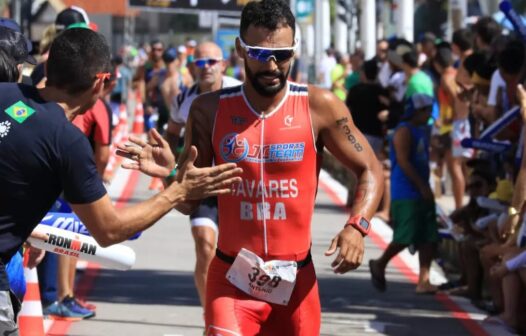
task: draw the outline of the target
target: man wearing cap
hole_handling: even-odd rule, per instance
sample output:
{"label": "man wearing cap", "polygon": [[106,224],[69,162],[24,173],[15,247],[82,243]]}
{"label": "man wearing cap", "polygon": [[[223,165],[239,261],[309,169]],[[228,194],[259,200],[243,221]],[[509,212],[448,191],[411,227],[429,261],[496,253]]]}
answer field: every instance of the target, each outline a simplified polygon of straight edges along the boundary
{"label": "man wearing cap", "polygon": [[[82,8],[75,6],[71,6],[58,13],[55,22],[55,36],[66,29],[72,25],[77,25],[77,28],[88,28],[89,19],[86,13]],[[45,84],[45,57],[44,60],[35,67],[32,72],[31,77],[32,82],[34,86],[43,87]]]}
{"label": "man wearing cap", "polygon": [[76,6],[70,6],[59,13],[56,18],[55,23],[56,28],[58,32],[60,32],[68,28],[72,25],[77,24],[84,24],[88,27],[90,23],[89,18],[85,11],[81,8]]}
{"label": "man wearing cap", "polygon": [[[203,42],[196,47],[194,60],[190,65],[191,70],[195,77],[196,83],[189,88],[185,88],[172,102],[169,122],[166,136],[175,155],[178,155],[179,138],[185,125],[193,102],[198,95],[208,92],[215,91],[225,88],[241,85],[242,83],[234,78],[222,75],[226,65],[223,59],[222,51],[217,44],[210,42]],[[205,286],[208,267],[214,255],[218,228],[217,197],[205,199],[190,217],[192,235],[195,241],[196,261],[194,279],[202,306],[205,307]]]}
{"label": "man wearing cap", "polygon": [[[0,151],[2,157],[0,167],[0,335],[18,335],[16,324],[15,300],[10,296],[4,266],[28,237],[62,191],[75,212],[86,225],[92,235],[100,245],[107,246],[126,240],[137,232],[147,229],[175,206],[187,200],[212,196],[225,192],[230,193],[230,185],[241,180],[234,175],[240,174],[240,169],[233,169],[233,165],[225,165],[204,169],[196,169],[193,164],[197,155],[195,148],[178,173],[178,181],[148,200],[124,209],[115,209],[103,185],[94,163],[91,149],[86,138],[70,121],[90,108],[101,95],[109,75],[110,52],[106,43],[100,35],[90,30],[74,28],[64,31],[53,42],[47,64],[47,81],[45,89],[38,89],[27,85],[11,83],[0,83]],[[158,176],[169,176],[170,170],[150,161],[148,168],[140,161],[145,156],[158,158],[161,152],[170,153],[168,145],[157,132],[151,132],[152,136],[159,146],[155,148],[137,139],[137,147],[122,148],[128,156],[143,168]],[[172,156],[170,164],[171,169],[176,165]],[[214,186],[204,183],[212,181]]]}
{"label": "man wearing cap", "polygon": [[20,70],[24,62],[32,64],[36,64],[36,60],[30,54],[32,50],[32,44],[30,40],[21,33],[20,26],[13,20],[6,18],[0,18],[0,48],[13,57],[16,63],[20,65]]}
{"label": "man wearing cap", "polygon": [[179,63],[178,54],[176,49],[172,47],[166,50],[163,54],[163,60],[166,67],[166,71],[162,80],[160,89],[166,106],[170,107],[173,101],[179,93],[181,88],[183,87],[182,82],[182,77],[179,71]]}
{"label": "man wearing cap", "polygon": [[432,285],[429,280],[430,267],[433,256],[434,246],[438,239],[434,197],[429,184],[430,169],[429,164],[429,139],[425,127],[430,116],[433,103],[433,97],[425,94],[416,94],[408,98],[406,108],[401,122],[395,131],[390,148],[390,158],[392,167],[391,178],[391,216],[394,228],[393,240],[379,259],[369,261],[373,286],[382,292],[386,290],[385,269],[389,261],[404,249],[412,244],[419,250],[420,270],[419,278],[416,288],[416,294],[427,294],[436,292],[436,287]]}

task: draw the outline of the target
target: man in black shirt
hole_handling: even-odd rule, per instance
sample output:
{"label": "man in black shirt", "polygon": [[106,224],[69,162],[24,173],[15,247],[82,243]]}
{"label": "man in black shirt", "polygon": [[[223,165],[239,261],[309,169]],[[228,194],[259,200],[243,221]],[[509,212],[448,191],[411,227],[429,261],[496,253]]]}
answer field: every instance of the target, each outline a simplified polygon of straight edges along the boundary
{"label": "man in black shirt", "polygon": [[376,60],[369,60],[364,63],[360,72],[360,83],[352,87],[349,91],[347,96],[346,103],[350,111],[356,126],[366,137],[376,154],[379,155],[383,149],[384,133],[384,123],[389,115],[387,110],[389,101],[388,96],[388,92],[377,82],[378,66]]}
{"label": "man in black shirt", "polygon": [[[192,164],[197,154],[194,148],[192,158],[183,164],[177,174],[177,180],[162,192],[143,202],[124,209],[115,209],[97,172],[89,142],[85,137],[70,121],[77,115],[84,113],[101,96],[109,74],[110,52],[106,43],[100,35],[88,29],[75,28],[64,31],[53,42],[47,64],[47,86],[42,89],[15,83],[0,83],[0,152],[2,156],[0,168],[0,309],[14,319],[12,304],[7,293],[9,289],[5,273],[4,266],[28,237],[62,191],[75,212],[86,225],[92,235],[100,245],[106,246],[126,240],[137,232],[147,229],[172,208],[181,202],[230,192],[230,185],[241,180],[236,176],[241,171],[233,165],[224,165],[212,168],[198,169]],[[161,157],[161,153],[170,153],[170,148],[157,132],[152,133],[157,143],[155,147],[142,142],[133,152],[136,160],[146,156]],[[168,176],[175,163],[172,156],[172,162],[157,162],[141,169],[159,176]],[[2,318],[0,322],[0,334],[18,335],[13,321]]]}

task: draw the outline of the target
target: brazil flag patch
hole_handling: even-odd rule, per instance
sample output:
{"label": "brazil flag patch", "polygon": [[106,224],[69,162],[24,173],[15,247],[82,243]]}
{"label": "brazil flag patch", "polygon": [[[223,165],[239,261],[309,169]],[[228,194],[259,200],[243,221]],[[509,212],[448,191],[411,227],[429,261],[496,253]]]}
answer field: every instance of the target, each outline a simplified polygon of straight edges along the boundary
{"label": "brazil flag patch", "polygon": [[23,102],[19,101],[17,102],[6,109],[5,110],[6,113],[19,123],[22,123],[33,114],[35,113],[35,110],[28,106]]}

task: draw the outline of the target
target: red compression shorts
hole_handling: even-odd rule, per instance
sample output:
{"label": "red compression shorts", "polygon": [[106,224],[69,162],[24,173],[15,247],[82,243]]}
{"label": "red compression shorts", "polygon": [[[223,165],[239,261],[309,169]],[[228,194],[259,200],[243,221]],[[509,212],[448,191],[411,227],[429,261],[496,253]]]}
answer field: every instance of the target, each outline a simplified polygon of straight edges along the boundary
{"label": "red compression shorts", "polygon": [[321,311],[315,270],[312,262],[298,270],[295,287],[288,305],[284,306],[255,299],[237,288],[228,281],[225,276],[231,265],[215,257],[209,266],[206,293],[206,304],[205,315],[207,336],[248,336],[257,335],[318,336],[320,332]]}

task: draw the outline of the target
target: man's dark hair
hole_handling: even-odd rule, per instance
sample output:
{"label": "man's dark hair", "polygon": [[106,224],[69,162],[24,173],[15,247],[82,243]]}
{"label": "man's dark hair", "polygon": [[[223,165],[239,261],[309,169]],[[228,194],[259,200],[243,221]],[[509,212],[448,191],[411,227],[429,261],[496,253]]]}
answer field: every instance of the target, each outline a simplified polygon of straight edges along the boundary
{"label": "man's dark hair", "polygon": [[435,45],[437,42],[437,38],[435,34],[431,32],[427,32],[422,34],[419,40],[420,43],[425,44],[431,44]]}
{"label": "man's dark hair", "polygon": [[473,48],[473,33],[468,29],[457,29],[453,34],[452,39],[452,43],[455,45],[463,52]]}
{"label": "man's dark hair", "polygon": [[474,30],[475,34],[479,37],[484,44],[489,45],[493,42],[493,40],[501,34],[501,28],[499,24],[491,17],[483,17],[478,20],[474,26]]}
{"label": "man's dark hair", "polygon": [[509,42],[504,49],[498,54],[498,58],[497,60],[499,69],[503,71],[507,74],[519,74],[522,69],[524,65],[525,51],[524,45],[521,41],[515,40]]}
{"label": "man's dark hair", "polygon": [[17,64],[13,57],[12,57],[6,52],[2,49],[0,49],[0,82],[17,82],[19,77],[19,71],[17,67]]}
{"label": "man's dark hair", "polygon": [[155,39],[150,42],[150,46],[152,47],[156,44],[160,44],[164,47],[163,48],[165,47],[164,42],[159,39]]}
{"label": "man's dark hair", "polygon": [[[4,52],[8,54],[10,58],[14,59],[17,64],[21,64],[29,60],[28,58],[29,54],[28,47],[26,40],[22,34],[8,28],[0,27],[0,48],[4,50]],[[34,59],[31,63],[35,64]]]}
{"label": "man's dark hair", "polygon": [[88,89],[92,86],[97,74],[110,71],[110,51],[103,36],[89,29],[81,28],[72,28],[64,31],[54,40],[51,46],[46,67],[47,73],[47,85],[66,90],[70,94],[74,94],[82,92]]}
{"label": "man's dark hair", "polygon": [[366,59],[365,58],[365,53],[362,48],[357,48],[352,54],[351,56],[353,57],[357,57],[361,59],[362,60]]}
{"label": "man's dark hair", "polygon": [[413,69],[418,67],[418,53],[414,50],[412,50],[407,52],[402,55],[402,62],[413,68]]}
{"label": "man's dark hair", "polygon": [[336,51],[334,55],[335,59],[337,64],[341,63],[341,62],[343,58],[343,54],[341,52],[337,51]]}
{"label": "man's dark hair", "polygon": [[296,25],[294,15],[293,15],[287,2],[283,0],[264,0],[260,1],[253,1],[248,3],[243,9],[240,22],[240,35],[244,40],[244,36],[250,25],[257,27],[263,27],[271,31],[274,31],[283,26],[289,26],[293,32],[293,36],[295,36],[295,27]]}
{"label": "man's dark hair", "polygon": [[113,66],[118,66],[123,64],[123,60],[122,56],[118,55],[116,55],[112,58],[111,62]]}
{"label": "man's dark hair", "polygon": [[379,69],[378,68],[378,63],[373,59],[367,61],[363,63],[362,69],[364,73],[367,80],[373,81],[377,79]]}
{"label": "man's dark hair", "polygon": [[440,47],[442,48],[438,48],[433,60],[436,64],[437,64],[442,68],[447,68],[453,64],[453,57],[451,49],[446,47]]}

